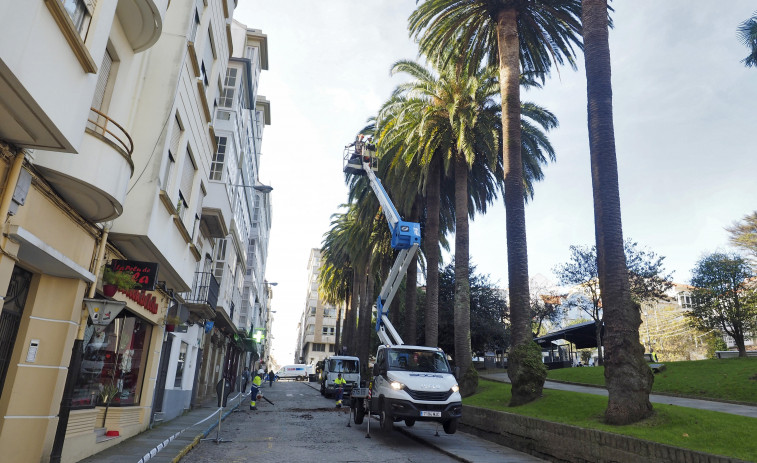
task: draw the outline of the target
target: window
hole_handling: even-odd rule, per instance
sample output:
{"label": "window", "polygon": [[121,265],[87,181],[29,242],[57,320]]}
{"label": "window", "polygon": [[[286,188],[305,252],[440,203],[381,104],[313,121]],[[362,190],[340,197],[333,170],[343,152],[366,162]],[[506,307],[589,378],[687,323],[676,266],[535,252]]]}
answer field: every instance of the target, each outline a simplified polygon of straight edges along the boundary
{"label": "window", "polygon": [[219,106],[232,109],[236,87],[238,69],[230,67],[227,70],[225,81],[220,93],[220,97]]}
{"label": "window", "polygon": [[331,326],[332,327],[327,326],[323,326],[325,327],[322,327],[322,335],[334,335],[335,329],[335,327]]}
{"label": "window", "polygon": [[226,249],[227,245],[227,241],[224,237],[217,240],[216,253],[216,261],[214,275],[218,280],[222,279],[224,273],[225,259]]}
{"label": "window", "polygon": [[336,317],[336,309],[334,308],[324,308],[324,317],[328,317],[331,318]]}
{"label": "window", "polygon": [[317,307],[313,306],[312,306],[310,307],[309,308],[309,316],[316,316],[317,311]]}
{"label": "window", "polygon": [[321,352],[325,352],[325,344],[321,343],[313,343],[312,347],[312,351]]}
{"label": "window", "polygon": [[688,309],[692,308],[692,302],[691,297],[689,294],[681,293],[678,295],[679,299],[679,303],[682,308],[686,308]]}
{"label": "window", "polygon": [[174,384],[175,388],[182,388],[182,381],[184,372],[188,345],[184,342],[181,342],[180,350],[179,355],[177,362],[176,374]]}
{"label": "window", "polygon": [[161,180],[161,186],[164,191],[168,191],[175,167],[176,154],[177,155],[179,149],[179,145],[183,132],[183,130],[178,115],[176,115],[174,121],[169,144],[168,158]]}
{"label": "window", "polygon": [[199,27],[200,23],[200,16],[199,12],[195,9],[194,15],[194,19],[191,25],[191,27],[189,35],[189,41],[194,43],[196,38],[197,31]]}
{"label": "window", "polygon": [[138,405],[140,401],[152,326],[147,322],[124,310],[113,322],[106,326],[97,326],[90,324],[86,327],[84,338],[84,351],[81,369],[76,381],[71,406],[75,408],[92,408],[103,403],[101,393],[104,387],[112,385],[118,390],[110,405]]}
{"label": "window", "polygon": [[106,88],[109,81],[111,68],[114,61],[110,51],[106,49],[103,58],[98,74],[98,79],[91,107],[102,112],[103,108],[103,104],[105,97]]}
{"label": "window", "polygon": [[307,325],[305,332],[306,335],[313,335],[314,333],[314,325],[310,324],[311,325]]}
{"label": "window", "polygon": [[212,71],[213,63],[215,59],[216,53],[214,49],[214,45],[212,35],[212,29],[208,28],[208,33],[207,40],[201,66],[201,77],[203,80],[206,91],[209,84],[210,78],[210,74]]}
{"label": "window", "polygon": [[195,174],[197,169],[192,158],[191,152],[188,147],[183,167],[179,193],[179,198],[177,208],[180,217],[184,218],[191,202],[191,196],[194,183]]}
{"label": "window", "polygon": [[91,17],[84,0],[59,0],[68,14],[72,21],[76,30],[79,32],[82,37],[86,37],[86,31],[88,27]]}
{"label": "window", "polygon": [[210,180],[221,181],[223,176],[223,170],[226,153],[228,137],[216,137],[217,146],[218,148],[215,154],[211,164]]}

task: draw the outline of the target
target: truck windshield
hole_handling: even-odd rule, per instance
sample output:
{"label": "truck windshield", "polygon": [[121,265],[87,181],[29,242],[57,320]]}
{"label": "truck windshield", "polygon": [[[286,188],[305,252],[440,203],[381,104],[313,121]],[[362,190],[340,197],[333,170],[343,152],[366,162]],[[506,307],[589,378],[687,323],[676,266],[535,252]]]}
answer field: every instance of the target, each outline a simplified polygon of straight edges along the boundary
{"label": "truck windshield", "polygon": [[388,370],[398,370],[422,372],[451,373],[449,365],[444,356],[441,352],[407,349],[391,349],[387,351],[388,361]]}
{"label": "truck windshield", "polygon": [[330,359],[329,361],[328,368],[329,372],[340,373],[359,373],[358,363],[356,360],[344,359]]}

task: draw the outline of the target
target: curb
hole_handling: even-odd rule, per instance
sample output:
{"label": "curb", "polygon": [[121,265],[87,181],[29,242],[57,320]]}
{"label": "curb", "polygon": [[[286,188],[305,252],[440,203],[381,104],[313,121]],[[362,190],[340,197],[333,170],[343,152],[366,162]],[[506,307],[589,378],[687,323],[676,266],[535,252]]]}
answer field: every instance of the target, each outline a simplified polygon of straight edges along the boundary
{"label": "curb", "polygon": [[415,441],[435,449],[441,453],[458,461],[465,463],[476,463],[472,461],[455,454],[444,449],[436,445],[430,441],[414,434],[401,427],[395,427],[393,431],[399,432],[404,435]]}
{"label": "curb", "polygon": [[[171,460],[171,463],[178,463],[185,456],[195,447],[199,444],[202,439],[207,437],[210,433],[218,424],[217,420],[208,428],[203,432],[199,434],[193,439],[191,443],[187,444],[184,448],[180,450],[176,457]],[[239,403],[221,416],[221,421],[223,421],[232,413],[239,408]]]}

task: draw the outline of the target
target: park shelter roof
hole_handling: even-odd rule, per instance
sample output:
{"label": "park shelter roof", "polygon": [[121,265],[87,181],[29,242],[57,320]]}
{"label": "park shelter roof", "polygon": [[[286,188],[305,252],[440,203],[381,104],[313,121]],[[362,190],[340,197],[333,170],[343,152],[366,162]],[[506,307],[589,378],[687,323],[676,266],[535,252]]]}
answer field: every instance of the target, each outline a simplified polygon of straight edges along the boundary
{"label": "park shelter roof", "polygon": [[[549,347],[552,342],[558,340],[565,340],[574,344],[577,349],[589,348],[593,348],[597,347],[595,331],[595,321],[586,322],[570,326],[564,329],[559,330],[534,339],[534,341],[543,347]],[[602,335],[604,335],[604,326],[602,329]]]}

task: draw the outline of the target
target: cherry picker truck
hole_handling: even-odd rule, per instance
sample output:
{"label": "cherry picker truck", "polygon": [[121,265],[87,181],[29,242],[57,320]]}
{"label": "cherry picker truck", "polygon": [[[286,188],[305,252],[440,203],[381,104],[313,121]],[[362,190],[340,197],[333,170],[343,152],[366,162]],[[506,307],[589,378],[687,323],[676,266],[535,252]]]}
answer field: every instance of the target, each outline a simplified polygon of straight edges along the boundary
{"label": "cherry picker truck", "polygon": [[[366,416],[378,416],[381,429],[390,433],[395,422],[404,421],[406,426],[413,426],[416,421],[429,421],[441,423],[446,433],[453,434],[462,415],[462,403],[456,378],[453,374],[445,354],[441,348],[435,347],[405,345],[387,316],[388,309],[420,245],[420,223],[403,221],[380,181],[375,174],[378,170],[378,161],[374,144],[360,140],[345,148],[343,171],[347,173],[367,176],[369,183],[381,206],[391,232],[391,247],[400,251],[376,300],[376,330],[381,343],[378,348],[373,371],[373,380],[368,388],[353,389],[351,397],[351,413],[355,424],[361,424]],[[368,433],[366,437],[370,437],[370,420],[368,420]]]}

